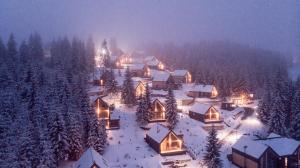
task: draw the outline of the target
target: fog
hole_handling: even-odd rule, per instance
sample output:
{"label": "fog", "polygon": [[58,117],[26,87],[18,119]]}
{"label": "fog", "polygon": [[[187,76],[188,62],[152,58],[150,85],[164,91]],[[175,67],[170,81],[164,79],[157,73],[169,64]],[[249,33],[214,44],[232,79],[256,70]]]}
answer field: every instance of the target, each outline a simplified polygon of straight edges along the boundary
{"label": "fog", "polygon": [[222,1],[216,0],[148,0],[111,0],[107,1],[93,0],[25,0],[0,0],[0,37],[5,40],[7,39],[9,34],[13,32],[19,41],[27,37],[31,33],[36,31],[42,35],[44,41],[49,41],[59,36],[64,36],[86,38],[92,36],[98,45],[105,38],[116,38],[120,47],[128,51],[141,44],[152,42],[164,43],[169,42],[180,44],[190,42],[209,40],[226,40],[245,44],[256,47],[275,50],[295,56],[300,55],[300,1],[296,0],[249,0],[245,1],[239,0]]}

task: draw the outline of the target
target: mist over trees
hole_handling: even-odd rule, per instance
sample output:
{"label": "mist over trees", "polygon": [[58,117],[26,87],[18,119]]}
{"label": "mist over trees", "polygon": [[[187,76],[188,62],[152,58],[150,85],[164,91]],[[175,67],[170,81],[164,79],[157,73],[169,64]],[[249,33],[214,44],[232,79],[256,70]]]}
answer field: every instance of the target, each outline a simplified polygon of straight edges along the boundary
{"label": "mist over trees", "polygon": [[[71,41],[66,38],[56,40],[51,43],[50,48],[51,57],[46,57],[44,53],[41,37],[35,33],[30,36],[28,40],[24,41],[18,46],[12,34],[6,44],[0,38],[0,105],[1,109],[0,118],[0,167],[57,167],[58,161],[68,159],[75,160],[81,155],[88,145],[92,145],[98,152],[102,153],[106,145],[106,139],[105,126],[98,121],[93,110],[90,106],[90,102],[87,92],[87,82],[88,74],[93,70],[94,64],[94,44],[91,38],[87,43],[75,38]],[[90,143],[91,138],[94,143]]]}
{"label": "mist over trees", "polygon": [[232,92],[246,91],[254,93],[258,96],[261,96],[260,92],[263,87],[265,82],[272,74],[276,69],[281,68],[286,69],[287,64],[284,57],[278,53],[261,49],[252,48],[250,47],[228,42],[201,42],[197,43],[190,43],[183,45],[166,44],[162,45],[156,44],[152,44],[144,46],[145,52],[151,55],[155,55],[165,62],[170,69],[186,69],[190,71],[195,82],[205,84],[215,84],[221,97],[229,96]]}

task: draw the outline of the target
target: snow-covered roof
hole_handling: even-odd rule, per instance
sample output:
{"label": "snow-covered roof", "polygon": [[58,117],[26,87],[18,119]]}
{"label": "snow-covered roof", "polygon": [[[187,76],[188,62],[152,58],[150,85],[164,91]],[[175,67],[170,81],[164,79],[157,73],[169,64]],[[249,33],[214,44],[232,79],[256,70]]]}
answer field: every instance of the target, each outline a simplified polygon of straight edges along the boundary
{"label": "snow-covered roof", "polygon": [[144,59],[145,62],[151,61],[158,60],[155,56],[146,56]]}
{"label": "snow-covered roof", "polygon": [[261,140],[262,142],[263,143],[269,146],[280,156],[292,155],[300,145],[300,141],[295,140],[290,138],[283,137],[274,133],[271,133],[266,140]]}
{"label": "snow-covered roof", "polygon": [[156,73],[152,75],[153,77],[153,81],[167,81],[169,79],[170,75],[168,72],[159,72],[161,73]]}
{"label": "snow-covered roof", "polygon": [[202,92],[211,93],[213,91],[214,85],[209,85],[197,84],[199,85],[195,85],[193,86],[188,88],[188,91]]}
{"label": "snow-covered roof", "polygon": [[109,168],[109,167],[106,160],[97,152],[91,147],[87,149],[80,158],[75,164],[75,168],[89,168],[93,166],[95,164],[100,167],[103,168]]}
{"label": "snow-covered roof", "polygon": [[231,147],[241,152],[245,152],[246,154],[258,159],[258,157],[259,159],[264,152],[265,152],[268,147],[268,146],[258,141],[255,141],[253,140],[248,136],[243,135],[239,140],[238,138],[237,142]]}
{"label": "snow-covered roof", "polygon": [[147,61],[146,64],[150,66],[158,66],[160,62],[160,60],[159,62],[156,58],[155,60]]}
{"label": "snow-covered roof", "polygon": [[133,81],[133,84],[134,88],[138,88],[136,87],[140,84],[144,84],[140,81]]}
{"label": "snow-covered roof", "polygon": [[141,63],[137,63],[135,64],[128,64],[124,65],[124,66],[129,68],[129,70],[143,70],[143,69],[145,66],[146,65]]}
{"label": "snow-covered roof", "polygon": [[151,91],[153,95],[166,95],[169,93],[167,91],[161,90],[153,90]]}
{"label": "snow-covered roof", "polygon": [[176,70],[172,72],[172,75],[175,76],[184,76],[189,72],[186,70]]}
{"label": "snow-covered roof", "polygon": [[208,111],[210,107],[213,107],[209,104],[197,103],[197,102],[191,106],[190,111],[192,111],[196,113],[203,114],[204,114]]}
{"label": "snow-covered roof", "polygon": [[155,123],[148,132],[147,135],[157,142],[159,143],[169,134],[170,130],[166,127],[160,124],[156,123]]}
{"label": "snow-covered roof", "polygon": [[194,99],[188,96],[181,90],[174,90],[173,93],[174,91],[174,95],[177,100],[179,99],[180,100],[186,99],[185,100],[187,99],[191,100],[189,99]]}

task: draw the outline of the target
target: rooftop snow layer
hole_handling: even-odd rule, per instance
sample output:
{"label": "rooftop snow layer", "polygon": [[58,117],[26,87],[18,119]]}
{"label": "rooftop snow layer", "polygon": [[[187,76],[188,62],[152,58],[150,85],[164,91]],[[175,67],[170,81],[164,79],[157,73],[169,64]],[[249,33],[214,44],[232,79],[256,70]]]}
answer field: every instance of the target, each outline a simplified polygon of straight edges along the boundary
{"label": "rooftop snow layer", "polygon": [[162,72],[158,72],[151,75],[153,76],[153,81],[167,81],[169,78],[170,74],[168,72],[160,71]]}
{"label": "rooftop snow layer", "polygon": [[262,142],[252,140],[249,136],[245,136],[245,135],[238,139],[237,142],[231,147],[241,152],[245,152],[246,154],[258,159],[265,151],[268,147],[267,145],[260,143]]}
{"label": "rooftop snow layer", "polygon": [[172,75],[175,76],[184,76],[189,72],[186,70],[175,70],[176,71],[172,72]]}
{"label": "rooftop snow layer", "polygon": [[87,168],[92,167],[94,163],[102,168],[107,168],[109,167],[106,161],[107,160],[104,160],[102,156],[91,147],[86,150],[77,162],[75,162],[75,168]]}
{"label": "rooftop snow layer", "polygon": [[263,143],[269,146],[280,156],[292,155],[300,145],[300,141],[296,141],[296,140],[290,138],[282,137],[279,135],[272,133],[271,133],[266,140],[261,140],[262,142]]}
{"label": "rooftop snow layer", "polygon": [[155,123],[148,132],[147,135],[157,142],[159,142],[159,143],[167,136],[170,131],[169,129],[162,125],[157,123]]}
{"label": "rooftop snow layer", "polygon": [[203,114],[205,114],[211,106],[210,104],[197,103],[197,101],[190,109],[190,111],[192,111],[196,113]]}

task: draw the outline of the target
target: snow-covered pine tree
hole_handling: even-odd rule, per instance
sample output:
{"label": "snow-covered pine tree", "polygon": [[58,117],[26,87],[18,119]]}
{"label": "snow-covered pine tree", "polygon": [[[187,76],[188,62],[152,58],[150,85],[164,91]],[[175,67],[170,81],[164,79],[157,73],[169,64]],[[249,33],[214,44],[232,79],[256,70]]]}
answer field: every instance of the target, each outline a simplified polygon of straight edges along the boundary
{"label": "snow-covered pine tree", "polygon": [[280,135],[285,135],[286,131],[285,121],[286,119],[285,106],[282,96],[277,93],[274,96],[272,105],[270,119],[268,123],[269,127],[269,131],[272,132],[276,133]]}
{"label": "snow-covered pine tree", "polygon": [[89,37],[86,44],[86,52],[87,64],[87,68],[88,72],[93,72],[95,67],[95,45],[93,40],[92,37]]}
{"label": "snow-covered pine tree", "polygon": [[135,92],[132,79],[131,74],[128,67],[127,68],[125,74],[125,78],[122,89],[121,96],[122,102],[127,105],[134,105],[136,102]]}
{"label": "snow-covered pine tree", "polygon": [[104,66],[107,68],[111,67],[110,52],[107,45],[107,42],[104,38],[104,42],[103,40],[101,48],[101,52],[100,56],[102,57]]}
{"label": "snow-covered pine tree", "polygon": [[168,93],[166,103],[166,119],[169,124],[170,128],[172,129],[176,126],[178,122],[177,109],[177,105],[174,95],[173,91],[170,87],[168,90]]}
{"label": "snow-covered pine tree", "polygon": [[150,88],[148,84],[149,83],[146,83],[146,87],[144,88],[146,88],[145,93],[145,99],[148,109],[151,107],[151,93]]}
{"label": "snow-covered pine tree", "polygon": [[298,140],[300,140],[300,89],[299,87],[296,91],[296,92],[292,101],[291,110],[291,121],[289,131],[288,133],[290,137],[294,138]]}
{"label": "snow-covered pine tree", "polygon": [[106,80],[105,85],[106,89],[109,94],[116,94],[117,92],[117,82],[116,82],[114,73],[113,69],[110,69],[110,70],[106,72],[108,74]]}
{"label": "snow-covered pine tree", "polygon": [[40,159],[38,167],[41,168],[53,168],[57,167],[57,165],[54,156],[53,144],[51,142],[49,134],[49,130],[47,129],[45,129],[40,132],[40,145],[39,143],[40,152],[41,154],[39,155]]}
{"label": "snow-covered pine tree", "polygon": [[217,132],[213,126],[212,128],[209,132],[207,138],[207,142],[205,148],[206,153],[205,151],[203,158],[205,165],[209,168],[221,168],[223,164],[222,165],[222,161],[220,157],[220,153],[221,143],[220,143],[218,138],[217,137]]}
{"label": "snow-covered pine tree", "polygon": [[264,88],[264,91],[262,99],[259,103],[258,114],[259,118],[263,123],[267,124],[270,118],[271,108],[272,103],[271,86],[269,82],[269,80],[266,80]]}
{"label": "snow-covered pine tree", "polygon": [[149,110],[147,109],[149,109],[147,105],[146,98],[141,96],[140,97],[140,98],[138,102],[138,106],[136,110],[136,120],[138,124],[140,127],[144,127],[148,122],[148,118],[147,114]]}
{"label": "snow-covered pine tree", "polygon": [[103,154],[106,146],[106,139],[107,137],[105,125],[105,120],[101,120],[99,123],[99,121],[95,115],[90,124],[89,130],[88,145],[89,147],[93,147],[95,150],[101,154]]}
{"label": "snow-covered pine tree", "polygon": [[54,156],[56,163],[60,160],[64,160],[68,158],[69,148],[69,141],[68,143],[67,138],[68,140],[66,132],[64,129],[64,122],[60,114],[55,114],[54,120],[51,122],[50,123],[49,127],[50,135],[50,139],[53,145],[54,155]]}

